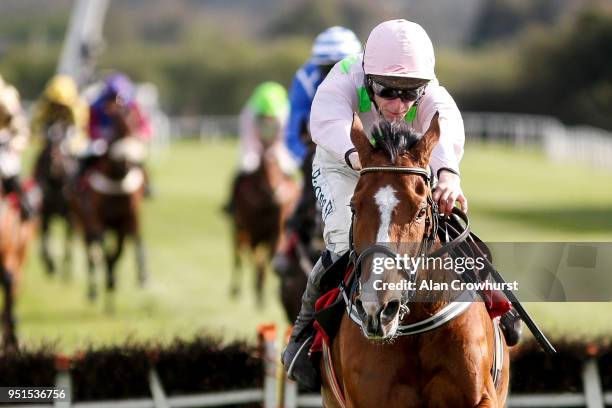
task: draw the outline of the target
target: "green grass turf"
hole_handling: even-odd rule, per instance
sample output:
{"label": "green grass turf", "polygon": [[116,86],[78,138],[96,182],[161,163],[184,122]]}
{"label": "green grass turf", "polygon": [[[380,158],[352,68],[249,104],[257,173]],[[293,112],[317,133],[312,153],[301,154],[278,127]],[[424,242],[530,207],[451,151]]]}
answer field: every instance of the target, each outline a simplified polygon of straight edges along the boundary
{"label": "green grass turf", "polygon": [[[242,295],[237,299],[229,298],[229,282],[231,261],[229,225],[219,210],[226,196],[236,159],[236,142],[220,141],[203,144],[196,141],[180,141],[153,156],[150,165],[157,194],[144,208],[144,229],[151,272],[151,285],[144,290],[136,286],[135,261],[131,245],[119,263],[115,314],[110,315],[104,312],[103,297],[93,304],[86,302],[86,277],[82,243],[75,244],[74,272],[70,281],[45,276],[38,254],[38,243],[33,244],[25,270],[18,301],[18,325],[21,342],[34,346],[43,342],[57,342],[61,350],[70,351],[92,344],[96,345],[123,342],[127,339],[165,341],[177,336],[188,338],[202,332],[228,338],[254,339],[256,327],[261,322],[274,322],[285,328],[284,316],[278,298],[278,280],[268,273],[264,310],[257,310],[253,293],[253,273],[249,270],[244,275]],[[612,176],[586,167],[550,163],[537,151],[518,151],[508,146],[486,146],[469,142],[462,165],[464,189],[470,201],[470,212],[474,230],[488,241],[590,241],[612,241]],[[609,318],[612,308],[610,303],[572,304],[540,304],[528,304],[538,322],[554,336],[587,337],[612,333]],[[54,244],[59,249],[59,238]]]}

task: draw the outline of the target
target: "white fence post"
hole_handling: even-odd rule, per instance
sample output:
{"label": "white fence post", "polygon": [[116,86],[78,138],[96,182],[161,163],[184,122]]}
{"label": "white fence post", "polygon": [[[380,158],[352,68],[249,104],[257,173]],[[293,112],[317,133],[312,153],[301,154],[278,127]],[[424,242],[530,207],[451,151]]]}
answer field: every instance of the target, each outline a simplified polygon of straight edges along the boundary
{"label": "white fence post", "polygon": [[152,367],[149,372],[149,385],[155,408],[168,408],[169,406],[167,398],[160,380],[155,368]]}
{"label": "white fence post", "polygon": [[595,358],[591,358],[585,362],[582,372],[582,379],[587,408],[604,408],[604,404],[603,395],[597,360]]}
{"label": "white fence post", "polygon": [[53,406],[57,408],[69,408],[71,405],[73,397],[72,394],[72,386],[70,374],[70,369],[71,361],[70,357],[63,355],[58,355],[56,358],[55,364],[57,372],[55,382],[55,388],[64,390],[66,394],[65,400],[61,401],[54,401]]}
{"label": "white fence post", "polygon": [[266,324],[258,326],[258,331],[261,345],[263,352],[264,376],[263,385],[264,389],[263,398],[263,408],[276,408],[277,403],[276,384],[277,381],[276,374],[279,361],[279,355],[277,347],[276,334],[276,326],[273,324]]}

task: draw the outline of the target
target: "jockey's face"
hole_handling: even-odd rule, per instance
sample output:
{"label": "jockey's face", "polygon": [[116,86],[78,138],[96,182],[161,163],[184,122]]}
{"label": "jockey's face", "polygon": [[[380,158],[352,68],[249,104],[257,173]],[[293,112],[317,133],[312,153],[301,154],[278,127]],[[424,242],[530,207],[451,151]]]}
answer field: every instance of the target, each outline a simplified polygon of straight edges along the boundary
{"label": "jockey's face", "polygon": [[416,78],[409,78],[371,75],[367,77],[367,83],[371,91],[374,95],[374,99],[379,109],[380,114],[388,121],[401,121],[410,109],[423,94],[426,85],[428,81]]}
{"label": "jockey's face", "polygon": [[263,116],[258,116],[256,121],[257,125],[257,131],[261,140],[266,144],[272,143],[276,138],[278,134],[280,129],[280,125],[278,121],[275,117]]}
{"label": "jockey's face", "polygon": [[117,95],[111,95],[106,101],[104,107],[107,114],[111,115],[116,115],[124,113],[127,109],[127,105],[125,101],[121,96]]}
{"label": "jockey's face", "polygon": [[399,121],[403,120],[403,119],[411,107],[414,105],[415,101],[404,101],[400,98],[390,99],[385,99],[376,95],[375,94],[374,98],[377,105],[379,109],[381,115],[387,120],[392,122]]}

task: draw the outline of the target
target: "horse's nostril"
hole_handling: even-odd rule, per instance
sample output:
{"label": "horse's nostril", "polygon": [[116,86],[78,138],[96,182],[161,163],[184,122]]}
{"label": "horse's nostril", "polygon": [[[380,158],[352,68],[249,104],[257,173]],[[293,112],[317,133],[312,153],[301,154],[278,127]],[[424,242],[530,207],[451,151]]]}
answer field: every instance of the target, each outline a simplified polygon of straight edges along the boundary
{"label": "horse's nostril", "polygon": [[365,310],[365,309],[362,302],[358,297],[355,301],[355,306],[357,310],[358,315],[363,318],[366,315]]}
{"label": "horse's nostril", "polygon": [[393,301],[388,302],[385,306],[381,312],[381,321],[383,321],[386,323],[394,319],[398,312],[399,312],[400,306],[400,302],[397,300],[391,300]]}

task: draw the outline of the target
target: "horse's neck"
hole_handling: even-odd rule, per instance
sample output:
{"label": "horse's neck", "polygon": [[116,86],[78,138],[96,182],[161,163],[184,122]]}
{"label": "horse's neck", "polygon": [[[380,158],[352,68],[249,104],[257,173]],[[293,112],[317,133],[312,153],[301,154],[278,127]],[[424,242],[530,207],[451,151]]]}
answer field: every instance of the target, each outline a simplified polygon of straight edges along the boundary
{"label": "horse's neck", "polygon": [[285,176],[275,156],[269,152],[265,152],[262,157],[261,166],[264,174],[272,187],[273,188],[277,187],[283,180]]}
{"label": "horse's neck", "polygon": [[49,154],[50,175],[56,178],[61,178],[64,176],[66,165],[65,161],[69,158],[65,155],[62,151],[60,143],[55,143],[49,142],[48,150]]}

